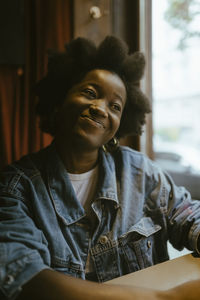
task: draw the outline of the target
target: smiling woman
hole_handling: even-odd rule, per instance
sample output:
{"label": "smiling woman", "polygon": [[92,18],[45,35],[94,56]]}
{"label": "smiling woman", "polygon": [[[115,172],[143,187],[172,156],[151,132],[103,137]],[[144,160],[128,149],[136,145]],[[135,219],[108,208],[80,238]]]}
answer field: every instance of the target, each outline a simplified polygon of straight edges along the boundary
{"label": "smiling woman", "polygon": [[[78,157],[84,148],[92,154],[98,156],[98,151],[100,147],[108,143],[115,135],[119,127],[123,109],[126,101],[126,89],[124,84],[118,75],[106,70],[97,70],[89,71],[79,84],[75,85],[67,94],[65,99],[58,109],[57,107],[55,126],[55,140],[58,147],[65,148],[64,152],[70,152],[67,156],[69,161],[71,161],[71,149],[78,149],[72,152],[74,156],[76,152]],[[80,172],[86,172],[94,166],[87,166],[88,169],[82,170]],[[81,168],[79,160],[77,158],[78,166]],[[94,165],[96,162],[95,158]]]}
{"label": "smiling woman", "polygon": [[[128,287],[101,285],[90,281],[103,282],[168,260],[167,244],[168,239],[178,250],[185,246],[199,255],[200,251],[198,240],[200,229],[200,202],[192,200],[186,189],[177,187],[169,176],[144,155],[127,147],[120,146],[116,141],[116,137],[122,137],[129,134],[141,134],[146,114],[151,110],[148,100],[138,87],[138,83],[144,71],[144,56],[140,53],[129,55],[126,45],[116,37],[108,37],[97,47],[89,40],[81,38],[75,40],[68,44],[64,53],[51,53],[49,59],[48,74],[36,85],[36,91],[39,98],[37,109],[41,121],[40,126],[42,130],[51,134],[55,138],[51,145],[36,153],[30,154],[6,168],[1,175],[0,186],[0,295],[0,299],[81,300],[167,299],[165,293]],[[171,297],[174,292],[168,291],[167,298]]]}
{"label": "smiling woman", "polygon": [[[145,122],[145,114],[150,112],[150,105],[148,99],[141,91],[138,86],[138,82],[143,75],[145,62],[143,54],[138,52],[128,56],[128,50],[126,45],[117,38],[110,36],[105,39],[97,49],[92,41],[82,38],[74,40],[66,46],[66,52],[63,53],[51,52],[49,56],[48,72],[46,77],[39,82],[36,87],[36,92],[39,97],[37,111],[40,116],[40,121],[41,128],[44,132],[48,132],[54,136],[57,149],[58,149],[67,169],[72,172],[79,173],[86,172],[96,165],[98,156],[98,151],[102,146],[107,149],[113,147],[113,138],[119,138],[130,134],[135,135],[141,134],[142,126]],[[80,160],[80,156],[84,153],[83,149],[87,150],[89,157],[94,159],[89,164],[85,164],[86,159]]]}
{"label": "smiling woman", "polygon": [[[97,48],[92,41],[82,38],[74,40],[66,46],[66,52],[62,53],[53,52],[49,52],[48,75],[38,83],[36,87],[36,93],[39,97],[39,102],[37,108],[37,112],[40,116],[41,120],[41,129],[44,131],[54,135],[54,125],[55,110],[64,100],[68,92],[78,84],[80,85],[84,77],[92,70],[99,70],[110,71],[113,75],[113,83],[116,82],[115,76],[118,75],[118,77],[124,84],[126,88],[126,99],[128,100],[125,107],[125,117],[122,116],[122,121],[117,136],[120,137],[130,134],[141,134],[141,128],[145,121],[145,114],[150,112],[150,105],[147,98],[138,87],[138,83],[144,72],[145,60],[143,54],[138,52],[128,56],[128,50],[126,45],[117,38],[110,36],[105,39]],[[91,91],[88,86],[87,92],[93,98],[95,90]],[[95,92],[98,93],[98,86]],[[93,87],[95,89],[95,82]]]}

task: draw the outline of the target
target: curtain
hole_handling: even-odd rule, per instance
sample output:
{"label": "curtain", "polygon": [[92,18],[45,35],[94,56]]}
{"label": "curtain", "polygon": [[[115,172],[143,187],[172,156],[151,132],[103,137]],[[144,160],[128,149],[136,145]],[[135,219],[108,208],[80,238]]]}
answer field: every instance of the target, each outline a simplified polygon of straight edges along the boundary
{"label": "curtain", "polygon": [[[117,4],[118,8],[117,11],[117,15],[113,15],[116,20],[114,20],[115,25],[118,29],[114,31],[117,35],[119,30],[120,36],[120,37],[124,39],[128,45],[130,52],[131,53],[132,53],[139,50],[140,46],[140,0],[133,0],[135,1],[129,0],[122,1],[122,0],[118,2],[118,4],[114,1],[113,5],[116,6]],[[119,144],[123,145],[128,146],[136,150],[140,151],[141,147],[140,142],[140,136],[136,136],[132,135],[134,136],[129,136],[121,139]]]}
{"label": "curtain", "polygon": [[0,68],[0,168],[28,153],[36,151],[50,143],[52,138],[48,135],[41,132],[38,127],[38,120],[35,114],[35,105],[37,100],[33,94],[33,88],[35,83],[45,74],[47,62],[46,51],[50,48],[62,50],[65,43],[71,39],[72,35],[72,5],[70,0],[31,0],[23,2],[26,4],[24,9],[25,13],[24,21],[25,27],[25,66],[7,65],[1,65]]}

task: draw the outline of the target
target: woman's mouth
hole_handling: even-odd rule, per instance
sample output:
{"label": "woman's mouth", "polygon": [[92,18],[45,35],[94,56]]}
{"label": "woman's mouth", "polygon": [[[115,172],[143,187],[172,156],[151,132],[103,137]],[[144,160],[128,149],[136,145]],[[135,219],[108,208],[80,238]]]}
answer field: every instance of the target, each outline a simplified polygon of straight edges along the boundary
{"label": "woman's mouth", "polygon": [[85,115],[82,115],[81,118],[83,119],[91,125],[99,128],[105,128],[105,127],[104,123],[100,120],[94,117]]}

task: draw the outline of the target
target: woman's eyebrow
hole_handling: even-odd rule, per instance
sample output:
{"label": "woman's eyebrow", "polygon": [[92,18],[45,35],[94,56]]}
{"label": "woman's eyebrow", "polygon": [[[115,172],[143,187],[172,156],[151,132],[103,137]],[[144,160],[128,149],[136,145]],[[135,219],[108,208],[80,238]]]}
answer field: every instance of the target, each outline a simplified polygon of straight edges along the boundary
{"label": "woman's eyebrow", "polygon": [[114,93],[115,98],[116,96],[123,104],[123,99],[122,98],[118,93]]}
{"label": "woman's eyebrow", "polygon": [[87,82],[89,83],[85,84],[93,87],[96,89],[101,89],[101,86],[97,84],[92,82]]}
{"label": "woman's eyebrow", "polygon": [[84,88],[88,86],[90,86],[96,89],[97,90],[99,90],[101,88],[98,84],[94,83],[87,81],[89,82],[85,82],[80,85],[80,88]]}
{"label": "woman's eyebrow", "polygon": [[[99,84],[93,82],[87,81],[89,82],[86,82],[82,85],[85,86],[90,86],[94,87],[97,91],[103,90],[102,86]],[[124,103],[122,96],[120,95],[116,92],[114,92],[113,95],[118,99],[119,99],[122,104]]]}

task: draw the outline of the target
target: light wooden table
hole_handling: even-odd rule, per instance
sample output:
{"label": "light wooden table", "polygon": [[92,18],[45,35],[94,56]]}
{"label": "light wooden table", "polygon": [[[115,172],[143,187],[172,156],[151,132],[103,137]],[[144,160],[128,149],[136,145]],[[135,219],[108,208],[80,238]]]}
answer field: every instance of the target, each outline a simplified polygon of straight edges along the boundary
{"label": "light wooden table", "polygon": [[159,290],[165,290],[173,287],[180,284],[193,280],[200,279],[200,258],[194,258],[190,253],[181,257],[144,269],[136,272],[105,282],[111,284],[121,284],[134,286],[151,288]]}

